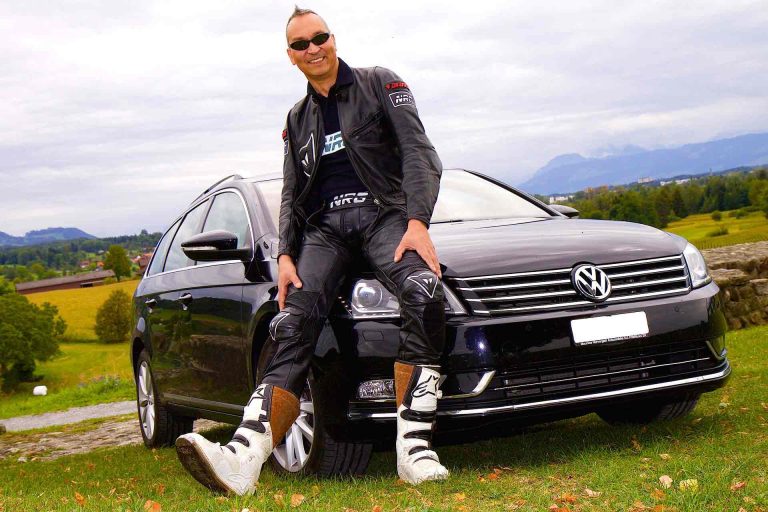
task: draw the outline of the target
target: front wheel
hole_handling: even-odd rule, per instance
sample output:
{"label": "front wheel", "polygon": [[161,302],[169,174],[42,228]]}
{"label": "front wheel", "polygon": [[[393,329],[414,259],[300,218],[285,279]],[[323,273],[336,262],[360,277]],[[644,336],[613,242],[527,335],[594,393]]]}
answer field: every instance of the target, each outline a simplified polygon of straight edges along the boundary
{"label": "front wheel", "polygon": [[323,427],[324,404],[313,398],[312,390],[313,380],[310,376],[300,398],[299,415],[297,419],[287,432],[285,438],[276,446],[270,459],[273,469],[280,474],[288,473],[309,475],[314,474],[324,477],[352,475],[361,475],[365,473],[372,454],[372,444],[357,442],[335,441]]}
{"label": "front wheel", "polygon": [[192,431],[194,418],[175,415],[162,403],[158,401],[158,395],[152,371],[150,357],[146,350],[142,350],[137,361],[135,377],[137,396],[137,405],[140,429],[145,446],[150,448],[168,446],[172,446],[178,436]]}

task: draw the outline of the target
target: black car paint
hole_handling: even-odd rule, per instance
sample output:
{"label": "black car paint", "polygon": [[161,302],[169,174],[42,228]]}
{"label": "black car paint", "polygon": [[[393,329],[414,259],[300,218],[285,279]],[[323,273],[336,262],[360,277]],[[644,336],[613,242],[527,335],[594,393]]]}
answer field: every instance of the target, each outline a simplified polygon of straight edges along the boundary
{"label": "black car paint", "polygon": [[[218,185],[209,194],[238,189],[251,219],[253,259],[196,265],[143,278],[135,293],[136,325],[132,353],[134,364],[142,347],[151,353],[162,400],[176,413],[238,423],[255,382],[259,358],[268,351],[266,326],[276,311],[276,229],[261,195],[251,181],[235,180]],[[731,371],[721,345],[726,326],[717,295],[717,286],[712,283],[681,296],[614,304],[596,304],[564,311],[519,314],[497,317],[449,316],[443,370],[447,377],[443,385],[444,396],[469,391],[483,372],[554,366],[577,358],[651,346],[671,346],[692,342],[708,348],[724,374],[721,379],[647,393],[643,396],[683,392],[693,388],[703,392],[723,385]],[[581,262],[598,264],[681,254],[686,240],[640,224],[569,219],[517,190],[552,217],[433,224],[430,231],[439,253],[447,284],[452,278],[568,267]],[[316,383],[315,398],[328,405],[327,430],[339,438],[379,441],[393,435],[394,400],[366,401],[355,398],[357,387],[363,380],[390,378],[398,341],[398,319],[352,320],[340,306],[331,314],[317,346],[313,372]],[[482,422],[472,421],[473,416],[454,415],[449,412],[514,404],[525,404],[525,400],[497,392],[470,398],[440,400],[438,430],[446,440],[465,440],[477,435],[498,435],[497,422],[520,424],[584,414],[611,402],[631,400],[632,396],[606,397],[484,414]],[[651,329],[650,337],[619,342],[575,347],[570,336],[570,319],[645,310]],[[567,398],[568,392],[546,395]],[[157,303],[153,308],[145,303],[153,298]]]}

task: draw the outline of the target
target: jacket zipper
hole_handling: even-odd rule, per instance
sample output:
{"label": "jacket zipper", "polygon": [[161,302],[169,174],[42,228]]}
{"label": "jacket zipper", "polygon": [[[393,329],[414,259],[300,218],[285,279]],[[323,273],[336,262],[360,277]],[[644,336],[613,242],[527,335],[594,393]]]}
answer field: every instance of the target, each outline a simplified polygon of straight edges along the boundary
{"label": "jacket zipper", "polygon": [[308,194],[314,181],[319,162],[317,155],[321,149],[318,145],[322,139],[324,145],[324,135],[322,114],[319,107],[315,105],[317,112],[317,116],[316,133],[318,136],[315,142],[314,152],[313,167],[306,185],[299,195],[296,200],[296,208],[301,217],[306,221],[308,217],[303,214],[303,208],[301,208],[301,204]]}

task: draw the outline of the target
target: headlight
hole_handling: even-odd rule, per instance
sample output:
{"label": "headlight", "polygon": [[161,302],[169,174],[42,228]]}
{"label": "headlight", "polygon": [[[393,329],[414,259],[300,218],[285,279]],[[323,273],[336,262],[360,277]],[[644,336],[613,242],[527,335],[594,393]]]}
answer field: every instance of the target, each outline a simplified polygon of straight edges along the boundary
{"label": "headlight", "polygon": [[[353,287],[351,295],[348,301],[341,301],[353,319],[380,318],[400,318],[400,309],[398,299],[386,289],[377,279],[359,279]],[[466,311],[457,298],[444,283],[445,303],[446,315],[453,315],[466,314]]]}
{"label": "headlight", "polygon": [[692,284],[692,288],[697,288],[707,284],[712,280],[708,273],[707,267],[703,257],[697,248],[688,242],[683,252],[684,258],[685,258]]}

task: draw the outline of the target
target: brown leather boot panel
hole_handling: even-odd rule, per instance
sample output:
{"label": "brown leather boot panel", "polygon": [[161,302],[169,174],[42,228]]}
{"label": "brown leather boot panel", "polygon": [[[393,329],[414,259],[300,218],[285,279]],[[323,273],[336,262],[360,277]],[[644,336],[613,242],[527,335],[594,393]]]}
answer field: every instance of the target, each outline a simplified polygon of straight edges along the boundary
{"label": "brown leather boot panel", "polygon": [[414,371],[416,367],[415,366],[398,362],[394,362],[395,389],[396,393],[396,407],[399,408],[403,401]]}
{"label": "brown leather boot panel", "polygon": [[299,415],[299,400],[293,393],[278,387],[273,387],[269,422],[271,427],[273,443],[273,447],[277,445],[282,439],[287,431]]}

